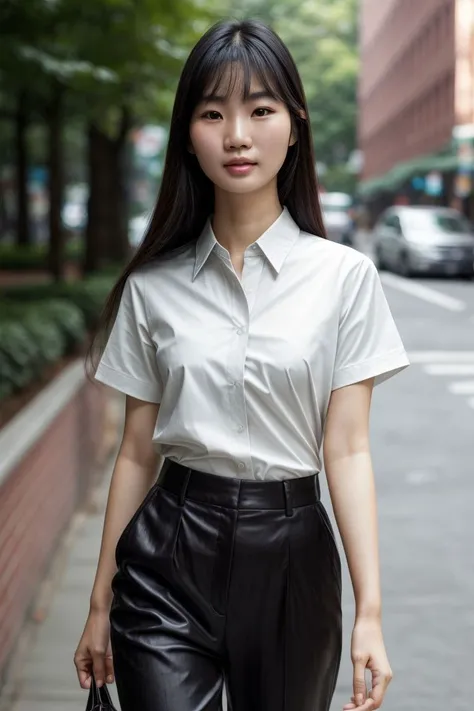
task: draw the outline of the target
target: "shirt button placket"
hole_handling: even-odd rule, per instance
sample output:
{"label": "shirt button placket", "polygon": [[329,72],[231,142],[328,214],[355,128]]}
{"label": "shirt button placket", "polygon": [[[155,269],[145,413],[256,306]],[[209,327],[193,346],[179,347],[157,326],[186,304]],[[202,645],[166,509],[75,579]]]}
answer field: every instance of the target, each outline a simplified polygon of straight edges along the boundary
{"label": "shirt button placket", "polygon": [[[238,337],[238,345],[236,351],[236,358],[238,370],[238,379],[234,380],[233,384],[234,388],[234,394],[236,423],[234,433],[242,435],[246,430],[246,424],[247,420],[245,402],[245,394],[243,384],[243,375],[244,371],[248,339],[248,325],[244,325],[242,321],[236,325],[236,334]],[[244,476],[246,468],[248,471],[250,467],[249,453],[247,453],[247,461],[241,460],[237,462],[239,476]],[[242,313],[246,311],[246,317],[248,320],[248,309],[245,295],[242,291],[240,301],[242,300]],[[242,449],[248,445],[242,441],[241,445]]]}

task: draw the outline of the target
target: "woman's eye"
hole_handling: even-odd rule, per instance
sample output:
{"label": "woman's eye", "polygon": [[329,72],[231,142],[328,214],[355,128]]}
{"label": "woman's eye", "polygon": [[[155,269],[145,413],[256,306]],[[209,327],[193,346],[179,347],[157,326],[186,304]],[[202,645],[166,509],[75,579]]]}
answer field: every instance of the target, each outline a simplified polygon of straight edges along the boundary
{"label": "woman's eye", "polygon": [[257,108],[254,113],[259,117],[263,117],[272,113],[273,113],[270,109],[266,108]]}
{"label": "woman's eye", "polygon": [[216,120],[220,118],[220,116],[219,112],[215,111],[207,111],[203,116],[204,118],[208,118],[211,120]]}

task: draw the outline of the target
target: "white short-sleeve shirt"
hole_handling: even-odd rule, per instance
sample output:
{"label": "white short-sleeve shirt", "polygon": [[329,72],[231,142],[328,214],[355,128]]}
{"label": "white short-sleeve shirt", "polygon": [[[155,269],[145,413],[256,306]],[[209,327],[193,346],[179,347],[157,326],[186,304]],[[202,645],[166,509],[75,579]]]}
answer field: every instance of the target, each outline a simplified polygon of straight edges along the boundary
{"label": "white short-sleeve shirt", "polygon": [[274,224],[245,251],[242,279],[235,272],[228,251],[217,242],[209,220],[197,242],[180,255],[145,266],[128,279],[114,324],[95,378],[133,397],[160,404],[153,440],[163,455],[190,467],[219,475],[256,480],[279,480],[310,475],[321,469],[321,442],[331,391],[374,376],[376,385],[405,368],[409,362],[373,262],[356,250],[301,231],[286,207]]}

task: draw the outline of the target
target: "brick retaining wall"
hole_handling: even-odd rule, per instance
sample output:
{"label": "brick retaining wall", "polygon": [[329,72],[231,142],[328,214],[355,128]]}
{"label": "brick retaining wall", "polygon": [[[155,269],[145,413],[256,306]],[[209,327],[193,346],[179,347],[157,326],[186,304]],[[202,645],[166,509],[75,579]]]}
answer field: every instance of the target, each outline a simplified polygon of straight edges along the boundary
{"label": "brick retaining wall", "polygon": [[102,457],[107,401],[106,389],[85,381],[81,363],[76,363],[44,390],[34,401],[0,432],[0,678],[18,637],[38,587],[61,536],[76,508],[83,503],[97,469],[98,459]]}

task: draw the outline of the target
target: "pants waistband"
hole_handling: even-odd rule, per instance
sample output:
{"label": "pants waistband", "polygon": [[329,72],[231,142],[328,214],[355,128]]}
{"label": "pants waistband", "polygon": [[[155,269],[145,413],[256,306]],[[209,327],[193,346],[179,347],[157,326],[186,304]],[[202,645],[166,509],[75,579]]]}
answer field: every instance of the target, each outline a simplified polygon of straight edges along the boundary
{"label": "pants waistband", "polygon": [[184,504],[186,498],[205,503],[235,509],[284,509],[287,515],[291,515],[293,508],[309,505],[320,500],[320,489],[318,473],[309,476],[279,481],[253,481],[216,475],[189,468],[166,458],[159,474],[157,485],[178,496],[180,505]]}

